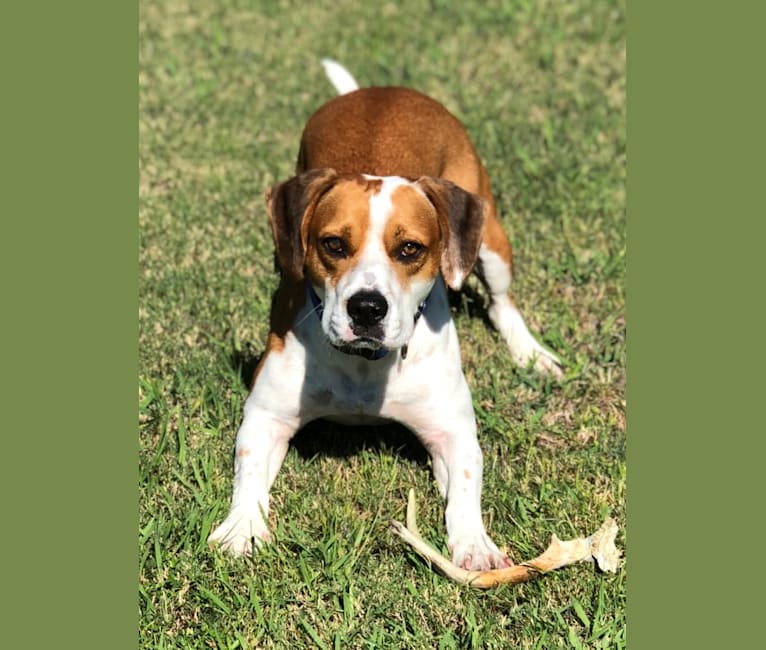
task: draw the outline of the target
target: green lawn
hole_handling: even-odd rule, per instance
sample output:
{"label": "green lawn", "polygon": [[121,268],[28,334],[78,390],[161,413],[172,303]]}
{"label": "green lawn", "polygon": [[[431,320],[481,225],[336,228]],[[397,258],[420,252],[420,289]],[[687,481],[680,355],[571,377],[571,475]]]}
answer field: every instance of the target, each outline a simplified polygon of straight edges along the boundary
{"label": "green lawn", "polygon": [[454,311],[485,454],[484,514],[490,535],[522,561],[542,552],[553,532],[564,538],[591,532],[610,513],[621,527],[617,545],[625,549],[626,482],[625,391],[625,3],[600,0],[376,3],[233,0],[141,0],[140,11],[139,611],[141,648],[488,648],[625,647],[626,566],[615,575],[600,575],[590,564],[565,568],[532,583],[482,592],[454,584],[436,574],[387,529],[389,518],[403,519],[408,488],[418,491],[422,534],[444,549],[443,511],[425,454],[408,432],[396,427],[346,429],[320,422],[298,435],[273,488],[270,524],[276,540],[249,562],[208,551],[205,540],[213,524],[225,516],[230,495],[233,443],[246,393],[245,376],[263,347],[275,277],[262,192],[292,174],[303,121],[334,92],[322,73],[319,58],[328,55],[346,64],[363,85],[408,85],[438,98],[465,123],[490,173],[500,212],[515,247],[515,296],[530,325],[567,362],[564,381],[553,383],[512,365],[503,344],[485,324],[485,299],[474,279],[455,301]]}

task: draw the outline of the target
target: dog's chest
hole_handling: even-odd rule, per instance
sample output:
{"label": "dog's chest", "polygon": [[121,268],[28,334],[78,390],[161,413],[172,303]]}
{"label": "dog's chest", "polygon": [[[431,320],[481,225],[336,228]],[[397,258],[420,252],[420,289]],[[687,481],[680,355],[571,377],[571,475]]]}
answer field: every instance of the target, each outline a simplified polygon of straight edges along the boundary
{"label": "dog's chest", "polygon": [[385,419],[384,413],[388,404],[393,401],[398,401],[403,394],[413,393],[406,388],[411,385],[410,372],[402,372],[396,367],[400,361],[396,358],[372,363],[357,358],[349,357],[344,364],[332,365],[308,365],[304,393],[309,409],[322,412],[324,417],[330,417],[348,423],[361,423]]}
{"label": "dog's chest", "polygon": [[370,360],[335,349],[329,344],[309,300],[296,316],[294,329],[285,339],[284,349],[274,354],[273,363],[267,363],[258,396],[261,402],[280,409],[304,422],[319,418],[328,418],[351,424],[378,422],[385,420],[401,420],[404,414],[436,409],[445,400],[449,401],[462,375],[456,334],[450,318],[445,292],[441,290],[430,295],[428,308],[418,322],[408,347],[408,353],[403,360],[401,350],[393,349],[380,359]]}

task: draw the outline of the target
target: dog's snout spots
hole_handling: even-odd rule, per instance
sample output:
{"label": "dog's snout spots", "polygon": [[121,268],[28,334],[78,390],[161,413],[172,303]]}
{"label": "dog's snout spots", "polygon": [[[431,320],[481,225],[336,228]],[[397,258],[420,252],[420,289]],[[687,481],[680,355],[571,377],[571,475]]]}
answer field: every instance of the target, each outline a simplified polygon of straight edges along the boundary
{"label": "dog's snout spots", "polygon": [[376,279],[375,275],[371,272],[364,272],[363,279],[366,285],[372,285],[375,283]]}
{"label": "dog's snout spots", "polygon": [[355,326],[367,328],[377,325],[386,315],[388,311],[388,304],[384,296],[379,291],[360,291],[350,297],[347,304],[347,311]]}

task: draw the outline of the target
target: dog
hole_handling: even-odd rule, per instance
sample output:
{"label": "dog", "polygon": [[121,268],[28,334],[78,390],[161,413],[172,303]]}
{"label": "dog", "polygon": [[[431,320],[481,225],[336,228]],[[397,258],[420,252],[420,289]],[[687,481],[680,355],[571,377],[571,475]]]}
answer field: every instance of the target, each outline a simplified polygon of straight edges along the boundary
{"label": "dog", "polygon": [[463,373],[457,335],[450,313],[447,289],[458,290],[473,268],[490,296],[489,315],[516,363],[555,375],[561,374],[559,358],[536,341],[509,295],[511,279],[511,247],[497,216],[487,173],[461,123],[438,102],[414,90],[397,87],[360,88],[349,72],[336,62],[324,60],[326,73],[340,95],[320,107],[309,119],[302,134],[295,176],[267,190],[266,201],[280,279],[273,301],[266,349],[257,367],[236,440],[231,510],[207,541],[239,556],[251,554],[254,546],[270,539],[266,521],[270,490],[294,434],[308,422],[324,417],[349,424],[395,421],[411,429],[430,454],[436,483],[446,503],[445,521],[453,563],[468,569],[483,570],[513,565],[511,559],[492,542],[483,525],[480,506],[483,467],[470,391]]}

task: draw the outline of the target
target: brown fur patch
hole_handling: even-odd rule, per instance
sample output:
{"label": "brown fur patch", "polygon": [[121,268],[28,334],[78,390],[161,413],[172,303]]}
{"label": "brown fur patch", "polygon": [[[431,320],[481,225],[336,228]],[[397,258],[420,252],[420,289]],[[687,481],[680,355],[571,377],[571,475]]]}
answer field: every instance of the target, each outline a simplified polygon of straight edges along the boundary
{"label": "brown fur patch", "polygon": [[284,339],[287,333],[291,328],[297,314],[304,304],[305,300],[305,291],[304,282],[283,277],[273,299],[270,317],[270,326],[269,349],[280,351],[284,348]]}
{"label": "brown fur patch", "polygon": [[[487,218],[484,231],[483,242],[490,250],[494,252],[511,267],[512,263],[512,255],[510,242],[496,216]],[[494,209],[492,213],[494,216]]]}
{"label": "brown fur patch", "polygon": [[303,280],[296,280],[288,275],[282,275],[280,283],[272,299],[270,318],[270,330],[267,340],[266,349],[262,355],[254,371],[250,386],[251,391],[269,353],[281,353],[284,349],[286,333],[291,329],[297,314],[303,306],[305,301],[305,289]]}
{"label": "brown fur patch", "polygon": [[[333,287],[357,262],[369,229],[369,202],[371,195],[379,191],[382,183],[378,180],[369,180],[359,176],[342,178],[320,199],[310,219],[304,220],[302,238],[305,243],[306,257],[306,272],[309,278],[315,285],[322,286],[328,278]],[[330,237],[341,238],[345,247],[345,256],[335,256],[325,248],[323,241]]]}
{"label": "brown fur patch", "polygon": [[[392,212],[386,224],[383,237],[384,247],[390,258],[401,287],[406,291],[413,280],[430,280],[438,274],[443,245],[442,236],[436,211],[433,205],[419,192],[413,186],[400,186],[391,194]],[[400,259],[401,248],[407,242],[414,242],[423,246],[422,252],[412,261]]]}

